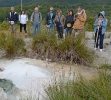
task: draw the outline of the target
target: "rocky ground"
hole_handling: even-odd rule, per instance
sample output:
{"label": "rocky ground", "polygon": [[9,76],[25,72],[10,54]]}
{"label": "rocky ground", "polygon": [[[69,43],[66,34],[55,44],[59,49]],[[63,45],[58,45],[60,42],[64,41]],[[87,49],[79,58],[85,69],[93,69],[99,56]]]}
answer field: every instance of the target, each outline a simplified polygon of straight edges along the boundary
{"label": "rocky ground", "polygon": [[106,32],[104,42],[104,47],[103,52],[100,52],[99,49],[97,50],[96,51],[94,49],[94,40],[93,39],[94,35],[93,37],[94,33],[92,32],[87,32],[89,33],[85,33],[87,34],[86,37],[88,38],[87,47],[95,52],[93,65],[96,66],[100,66],[102,64],[111,64],[111,43],[110,45],[111,40],[110,35],[111,33],[110,32]]}

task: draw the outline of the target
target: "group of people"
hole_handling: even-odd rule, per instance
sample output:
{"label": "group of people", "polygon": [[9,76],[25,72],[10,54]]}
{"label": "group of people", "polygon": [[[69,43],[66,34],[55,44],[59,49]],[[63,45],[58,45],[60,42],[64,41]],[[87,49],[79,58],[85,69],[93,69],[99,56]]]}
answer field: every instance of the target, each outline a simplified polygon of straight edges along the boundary
{"label": "group of people", "polygon": [[16,24],[19,20],[20,24],[20,33],[21,35],[22,31],[23,26],[24,28],[25,35],[27,35],[26,26],[27,20],[28,22],[28,17],[25,11],[26,10],[22,10],[20,15],[17,14],[17,12],[15,12],[14,7],[11,7],[11,10],[8,15],[8,21],[10,25],[10,27],[12,31],[12,33],[16,34]]}
{"label": "group of people", "polygon": [[80,32],[81,33],[84,28],[84,25],[86,21],[87,17],[85,11],[86,10],[84,10],[80,7],[79,6],[77,10],[78,10],[76,14],[74,14],[73,10],[69,10],[67,13],[67,16],[66,17],[63,15],[61,10],[57,10],[56,14],[52,11],[54,11],[52,7],[51,6],[50,11],[47,15],[46,20],[46,22],[47,26],[46,24],[48,31],[49,34],[50,32],[51,27],[52,29],[52,33],[54,33],[54,25],[57,29],[58,35],[59,38],[63,38],[63,33],[65,33],[66,37],[69,33],[71,36],[72,32],[74,35],[77,31],[79,35]]}
{"label": "group of people", "polygon": [[[74,15],[73,10],[69,10],[66,17],[63,15],[61,10],[57,10],[57,11],[55,14],[53,7],[50,7],[50,11],[47,13],[46,17],[46,21],[47,33],[54,33],[55,26],[57,28],[58,36],[61,38],[63,38],[63,33],[64,31],[66,35],[71,34],[72,34],[72,30],[73,32],[80,32],[84,29],[84,25],[87,17],[86,16],[85,10],[84,10],[80,7],[78,7],[78,11],[76,15],[75,13]],[[11,7],[11,11],[8,15],[8,20],[9,22],[13,33],[16,33],[16,24],[19,20],[20,24],[20,33],[22,33],[22,27],[24,27],[25,34],[26,32],[27,34],[26,28],[26,24],[28,20],[28,17],[25,11],[26,10],[22,10],[20,15],[16,14],[18,13],[14,11],[14,7]],[[40,12],[38,7],[35,7],[34,11],[31,16],[31,22],[33,25],[33,36],[37,35],[35,34],[40,34],[40,30],[42,19],[42,14]],[[73,30],[74,28],[74,31]]]}
{"label": "group of people", "polygon": [[[46,20],[47,34],[54,33],[55,31],[54,32],[55,27],[56,27],[58,35],[59,38],[63,38],[63,34],[64,32],[66,36],[74,34],[75,37],[75,33],[81,34],[84,29],[84,26],[87,19],[87,16],[85,10],[79,6],[77,9],[77,13],[75,15],[73,11],[74,10],[69,10],[66,17],[64,16],[61,10],[57,10],[57,11],[55,14],[53,7],[50,7],[50,9],[46,16]],[[105,12],[103,11],[99,13],[96,20],[94,24],[95,39],[94,48],[95,46],[95,51],[99,46],[101,53],[103,49],[103,43],[104,37],[105,31],[106,33],[107,21],[108,21],[105,16]],[[26,10],[22,10],[20,15],[16,14],[18,13],[14,11],[14,7],[11,7],[11,10],[9,14],[8,15],[8,19],[11,29],[14,34],[16,34],[16,24],[19,20],[20,24],[20,35],[22,32],[22,28],[24,28],[25,35],[27,35],[26,25],[28,20],[28,16],[25,11]],[[35,7],[34,11],[31,16],[31,22],[33,25],[33,34],[34,38],[37,34],[40,34],[40,30],[42,19],[42,14],[40,12],[38,7]]]}

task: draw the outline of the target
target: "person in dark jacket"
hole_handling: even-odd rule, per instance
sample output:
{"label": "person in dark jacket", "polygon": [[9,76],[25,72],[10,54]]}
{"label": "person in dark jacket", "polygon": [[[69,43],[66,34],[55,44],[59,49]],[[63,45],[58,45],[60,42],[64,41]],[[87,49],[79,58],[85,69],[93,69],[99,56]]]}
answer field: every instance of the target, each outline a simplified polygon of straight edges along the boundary
{"label": "person in dark jacket", "polygon": [[47,13],[46,20],[47,31],[48,35],[50,33],[50,29],[52,29],[52,33],[54,33],[54,20],[56,15],[53,10],[54,10],[53,7],[50,7],[50,12]]}
{"label": "person in dark jacket", "polygon": [[70,36],[72,32],[72,28],[74,24],[74,19],[75,19],[74,15],[73,10],[69,10],[68,13],[68,15],[66,17],[64,29],[65,34],[68,35],[69,32],[70,34]]}
{"label": "person in dark jacket", "polygon": [[10,27],[12,31],[12,33],[16,34],[16,23],[18,22],[19,18],[17,12],[14,11],[14,7],[11,7],[11,10],[8,15],[8,19],[10,26]]}

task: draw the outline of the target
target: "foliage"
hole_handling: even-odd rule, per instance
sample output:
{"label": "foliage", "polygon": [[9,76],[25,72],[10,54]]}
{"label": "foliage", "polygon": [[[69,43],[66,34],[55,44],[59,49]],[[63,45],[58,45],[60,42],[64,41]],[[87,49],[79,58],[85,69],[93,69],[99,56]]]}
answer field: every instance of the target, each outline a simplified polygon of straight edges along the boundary
{"label": "foliage", "polygon": [[105,64],[104,64],[100,66],[99,69],[104,69],[102,70],[109,71],[107,70],[111,71],[111,65]]}
{"label": "foliage", "polygon": [[[89,2],[89,0],[83,1],[82,0],[78,1],[76,0],[75,2],[74,0],[72,1],[73,0],[68,1],[66,0],[66,2],[62,2],[62,0],[61,1],[59,0],[59,2],[55,1],[51,2],[53,1],[50,2],[50,0],[47,1],[45,0],[45,2],[41,2],[41,0],[37,2],[35,2],[37,0],[34,0],[34,2],[33,1],[29,3],[29,0],[24,1],[26,0],[23,1],[24,3],[28,2],[28,3],[23,5],[23,9],[25,9],[27,14],[30,20],[30,17],[32,13],[33,12],[35,7],[38,6],[40,7],[40,13],[41,11],[43,18],[43,22],[45,19],[46,15],[49,10],[49,9],[52,5],[54,7],[54,11],[56,12],[58,8],[62,10],[63,13],[66,17],[66,12],[71,9],[74,10],[75,15],[77,11],[76,10],[78,6],[82,6],[86,11],[86,13],[88,17],[86,24],[86,29],[89,31],[93,31],[93,25],[97,15],[100,11],[104,10],[106,13],[106,17],[109,19],[108,24],[108,30],[111,28],[109,27],[110,21],[110,15],[111,3],[107,1],[105,1],[105,3],[101,1],[101,3],[96,3],[100,1],[94,1],[94,0]],[[7,16],[10,10],[10,8],[8,7],[3,7],[5,8],[1,8],[0,11],[0,22],[3,22],[4,20],[7,21]],[[19,13],[17,14],[20,14],[20,5],[16,6],[15,7],[15,11]],[[13,2],[12,0],[10,1],[8,0],[6,3],[13,5],[11,4],[14,3],[15,0]],[[15,2],[19,2],[18,4],[20,4],[20,1],[21,0]],[[2,3],[1,3],[2,5],[4,4]],[[10,3],[7,2],[12,2]]]}
{"label": "foliage", "polygon": [[93,55],[92,57],[93,52],[87,49],[87,47],[85,45],[87,41],[84,37],[84,34],[79,35],[74,37],[75,36],[67,36],[66,39],[62,40],[57,40],[57,39],[56,35],[52,34],[50,35],[43,34],[39,35],[35,38],[34,39],[32,43],[32,50],[36,52],[34,53],[38,53],[36,54],[40,56],[36,57],[39,58],[43,57],[45,59],[51,59],[53,61],[64,61],[74,63],[83,64],[81,63],[85,64],[90,63],[93,61]]}
{"label": "foliage", "polygon": [[9,24],[5,22],[1,24],[0,25],[0,30],[8,30],[9,28]]}
{"label": "foliage", "polygon": [[25,44],[22,38],[15,37],[15,36],[11,34],[7,35],[3,33],[0,33],[0,49],[2,49],[6,51],[6,55],[10,57],[14,55],[15,54],[19,54],[21,50],[22,52],[23,49]]}
{"label": "foliage", "polygon": [[91,17],[88,17],[85,25],[86,29],[86,30],[91,31],[93,31],[94,30],[94,26],[93,25],[95,21],[95,18]]}
{"label": "foliage", "polygon": [[[46,91],[47,95],[49,100],[110,100],[111,98],[111,94],[110,96],[111,90],[111,73],[108,74],[107,72],[103,70],[99,70],[98,73],[98,77],[97,77],[93,80],[88,80],[84,79],[81,75],[79,79],[78,77],[78,82],[76,79],[76,81],[74,80],[75,78],[71,80],[70,78],[66,79],[67,81],[64,82],[64,77],[60,78],[60,80],[61,81],[57,82],[57,79],[55,79],[54,84],[49,86],[48,90],[47,88]],[[103,65],[104,67],[108,65]]]}
{"label": "foliage", "polygon": [[[103,3],[107,3],[105,2],[110,3],[110,1],[108,0],[103,1],[105,0],[92,0],[94,1],[90,0],[84,0],[85,1],[83,2],[83,0],[73,0],[74,1],[70,0],[63,0],[65,1],[61,0],[52,0],[54,1],[50,0],[30,0],[32,1],[28,0],[22,0],[23,3],[27,3],[36,2],[61,2],[74,3],[72,4],[77,3],[81,3],[94,2],[97,2],[101,3],[99,2]],[[0,7],[3,7],[15,5],[19,5],[21,3],[20,0],[15,0],[17,1],[13,0],[4,0],[6,1],[0,0]]]}

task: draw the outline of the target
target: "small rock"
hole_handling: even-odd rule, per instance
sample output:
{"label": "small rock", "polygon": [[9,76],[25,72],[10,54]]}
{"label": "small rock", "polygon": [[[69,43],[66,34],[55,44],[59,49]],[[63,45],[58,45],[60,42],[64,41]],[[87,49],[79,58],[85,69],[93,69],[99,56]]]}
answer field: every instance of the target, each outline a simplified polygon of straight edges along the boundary
{"label": "small rock", "polygon": [[3,72],[4,71],[1,67],[0,70],[0,72]]}

